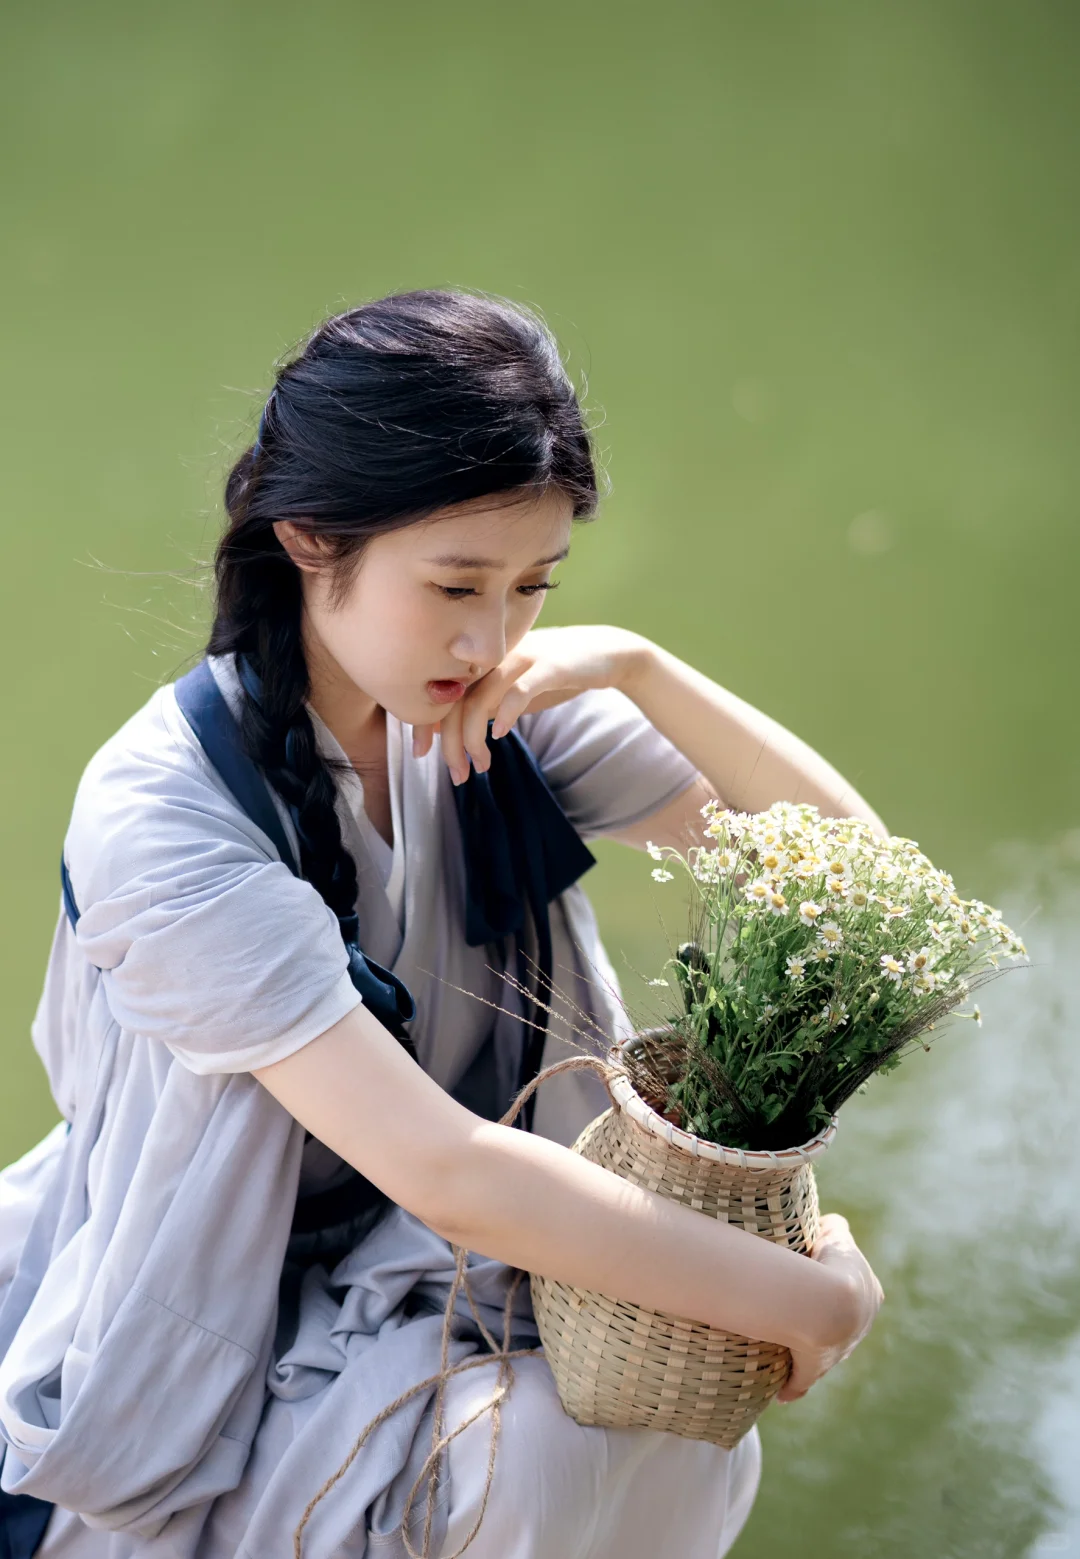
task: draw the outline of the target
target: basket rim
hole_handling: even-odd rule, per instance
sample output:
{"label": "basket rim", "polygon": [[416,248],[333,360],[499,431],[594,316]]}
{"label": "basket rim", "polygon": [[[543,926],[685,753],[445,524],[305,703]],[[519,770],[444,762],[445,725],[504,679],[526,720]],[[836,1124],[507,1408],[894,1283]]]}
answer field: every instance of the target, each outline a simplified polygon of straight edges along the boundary
{"label": "basket rim", "polygon": [[635,1034],[620,1041],[612,1048],[611,1058],[617,1070],[608,1083],[609,1092],[616,1106],[649,1133],[696,1158],[746,1169],[771,1170],[811,1162],[821,1156],[831,1144],[837,1132],[838,1118],[834,1113],[829,1124],[803,1144],[780,1150],[751,1150],[716,1144],[676,1126],[653,1109],[633,1087],[624,1068],[624,1056],[627,1051],[643,1043],[649,1035]]}

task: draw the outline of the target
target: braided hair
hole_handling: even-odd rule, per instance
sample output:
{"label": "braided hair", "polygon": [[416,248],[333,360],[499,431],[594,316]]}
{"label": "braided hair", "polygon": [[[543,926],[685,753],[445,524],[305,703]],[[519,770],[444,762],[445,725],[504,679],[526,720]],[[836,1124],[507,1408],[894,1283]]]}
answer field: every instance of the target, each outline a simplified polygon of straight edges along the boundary
{"label": "braided hair", "polygon": [[571,500],[575,520],[594,516],[599,493],[588,430],[554,338],[538,314],[506,300],[458,290],[421,290],[392,295],[326,319],[278,372],[253,443],[232,467],[224,490],[228,522],[215,557],[216,609],[207,654],[235,654],[243,691],[240,726],[244,748],[291,809],[299,837],[301,871],[339,918],[345,941],[356,940],[357,867],[343,844],[337,812],[335,774],[319,754],[307,703],[311,685],[303,647],[301,575],[272,530],[275,521],[288,520],[326,543],[334,595],[345,595],[368,540],[426,518],[442,508],[477,498],[560,492]]}

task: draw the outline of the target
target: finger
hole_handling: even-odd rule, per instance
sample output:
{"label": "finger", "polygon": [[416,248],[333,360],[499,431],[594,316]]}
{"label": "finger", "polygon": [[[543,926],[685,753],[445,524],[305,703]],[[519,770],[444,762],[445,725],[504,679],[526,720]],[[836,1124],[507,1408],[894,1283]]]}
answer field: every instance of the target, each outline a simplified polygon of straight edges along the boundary
{"label": "finger", "polygon": [[494,714],[494,721],[491,734],[493,739],[500,739],[513,727],[519,717],[529,706],[535,694],[531,696],[529,690],[519,682],[505,693]]}
{"label": "finger", "polygon": [[827,1254],[850,1253],[854,1250],[855,1246],[847,1219],[838,1214],[826,1214],[820,1220],[816,1238],[810,1253],[812,1257],[819,1259]]}
{"label": "finger", "polygon": [[565,681],[553,668],[536,665],[523,672],[504,692],[493,711],[494,723],[491,736],[496,739],[504,735],[527,709],[549,707],[576,695],[581,689],[566,689]]}
{"label": "finger", "polygon": [[414,757],[422,757],[427,755],[432,747],[435,733],[438,729],[438,723],[413,726],[412,751]]}
{"label": "finger", "polygon": [[483,685],[479,684],[464,701],[461,710],[461,730],[464,749],[478,772],[484,772],[490,767],[491,755],[487,739],[487,726],[501,693],[499,685],[490,680],[494,674],[489,674]]}
{"label": "finger", "polygon": [[530,668],[523,668],[519,659],[515,659],[489,673],[472,688],[460,707],[462,712],[462,735],[465,748],[478,772],[484,772],[490,767],[491,755],[487,739],[489,722],[509,692],[528,676]]}
{"label": "finger", "polygon": [[795,1358],[790,1373],[777,1395],[777,1400],[786,1402],[796,1400],[804,1395],[819,1377],[817,1363]]}
{"label": "finger", "polygon": [[775,1400],[781,1403],[787,1403],[799,1400],[807,1394],[808,1387],[801,1390],[793,1388],[790,1384],[786,1384],[777,1394]]}
{"label": "finger", "polygon": [[442,756],[448,767],[455,784],[463,783],[469,777],[469,760],[462,740],[460,707],[456,705],[449,710],[440,723],[440,743]]}
{"label": "finger", "polygon": [[834,1237],[838,1235],[850,1236],[850,1226],[846,1217],[840,1213],[831,1212],[823,1215],[819,1221],[819,1232],[821,1236]]}

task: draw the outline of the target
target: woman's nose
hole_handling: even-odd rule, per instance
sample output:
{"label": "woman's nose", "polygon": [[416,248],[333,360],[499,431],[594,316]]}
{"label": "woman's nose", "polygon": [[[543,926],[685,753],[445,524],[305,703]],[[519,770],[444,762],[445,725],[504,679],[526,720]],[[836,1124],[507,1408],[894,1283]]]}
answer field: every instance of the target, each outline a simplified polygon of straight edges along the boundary
{"label": "woman's nose", "polygon": [[480,668],[479,675],[484,675],[500,663],[506,657],[506,626],[504,613],[499,612],[471,621],[468,629],[459,636],[452,646],[452,651],[458,659]]}

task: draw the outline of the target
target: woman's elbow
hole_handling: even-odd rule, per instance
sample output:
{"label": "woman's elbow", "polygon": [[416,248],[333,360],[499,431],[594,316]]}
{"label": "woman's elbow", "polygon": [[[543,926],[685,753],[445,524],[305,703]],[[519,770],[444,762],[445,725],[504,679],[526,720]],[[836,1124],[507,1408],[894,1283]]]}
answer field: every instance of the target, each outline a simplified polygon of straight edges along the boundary
{"label": "woman's elbow", "polygon": [[481,1149],[467,1140],[427,1145],[414,1159],[395,1199],[437,1234],[454,1245],[472,1249],[484,1225],[482,1188],[484,1171],[472,1161]]}

